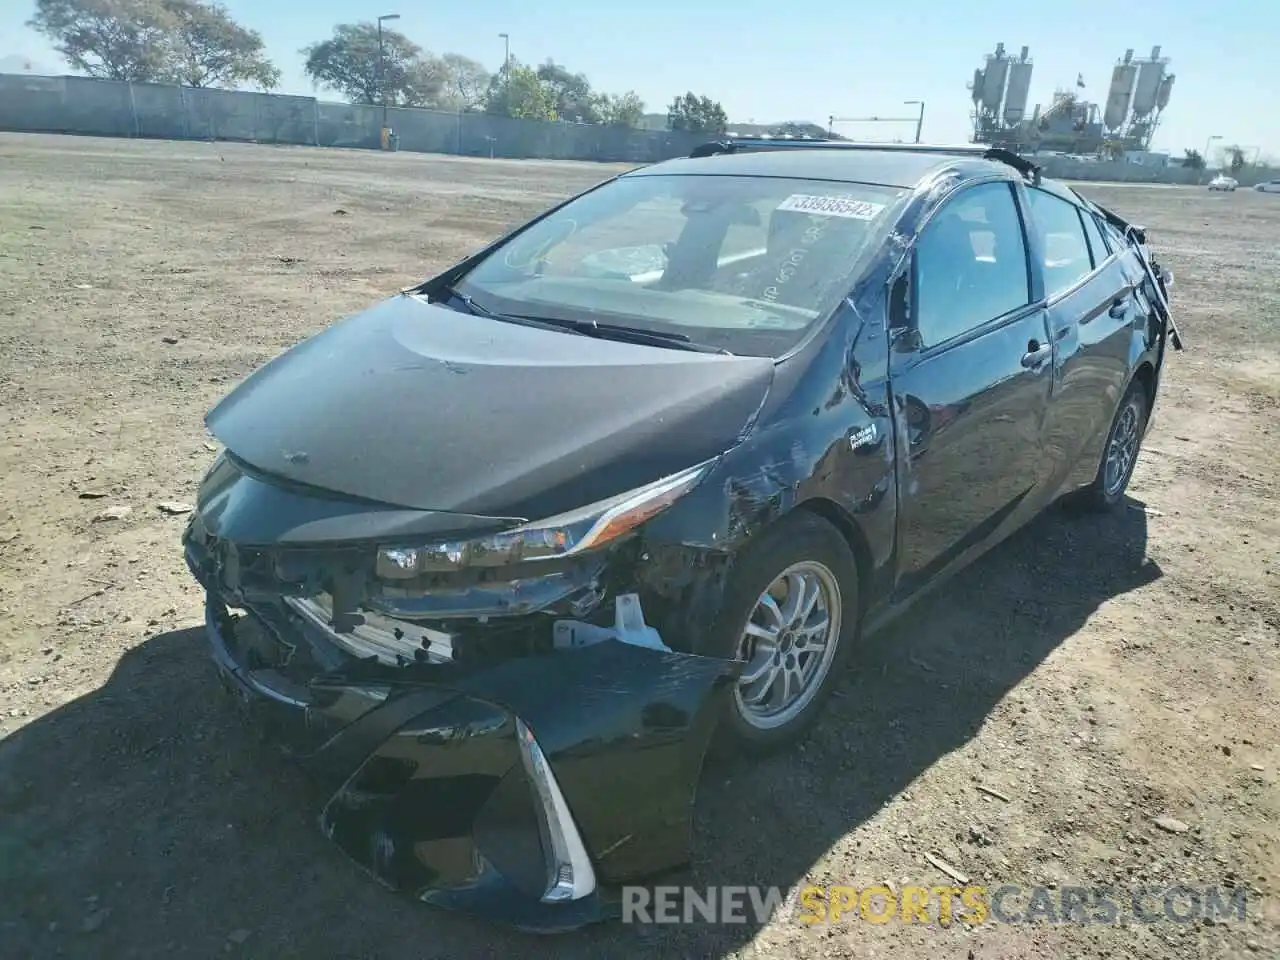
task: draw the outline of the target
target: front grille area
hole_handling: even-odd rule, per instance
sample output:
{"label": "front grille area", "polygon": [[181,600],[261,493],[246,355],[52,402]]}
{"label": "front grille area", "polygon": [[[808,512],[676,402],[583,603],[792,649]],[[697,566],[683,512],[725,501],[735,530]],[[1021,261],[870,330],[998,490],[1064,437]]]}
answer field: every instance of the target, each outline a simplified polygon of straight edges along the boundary
{"label": "front grille area", "polygon": [[324,634],[326,640],[358,659],[376,658],[384,664],[395,666],[408,662],[446,663],[453,660],[453,635],[412,623],[364,611],[358,617],[363,621],[348,632],[339,633],[332,628],[332,597],[323,593],[311,598],[287,598],[285,602],[299,615]]}

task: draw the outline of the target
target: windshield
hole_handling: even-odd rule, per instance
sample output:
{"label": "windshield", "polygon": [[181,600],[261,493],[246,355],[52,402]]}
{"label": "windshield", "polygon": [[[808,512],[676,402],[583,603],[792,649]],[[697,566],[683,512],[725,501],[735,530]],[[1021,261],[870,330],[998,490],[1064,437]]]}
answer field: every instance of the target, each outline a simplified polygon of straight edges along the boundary
{"label": "windshield", "polygon": [[454,286],[485,312],[624,325],[683,337],[737,354],[779,356],[797,343],[809,327],[827,315],[848,292],[857,266],[882,242],[899,189],[850,183],[758,177],[653,174],[619,178],[571,202],[493,251]]}

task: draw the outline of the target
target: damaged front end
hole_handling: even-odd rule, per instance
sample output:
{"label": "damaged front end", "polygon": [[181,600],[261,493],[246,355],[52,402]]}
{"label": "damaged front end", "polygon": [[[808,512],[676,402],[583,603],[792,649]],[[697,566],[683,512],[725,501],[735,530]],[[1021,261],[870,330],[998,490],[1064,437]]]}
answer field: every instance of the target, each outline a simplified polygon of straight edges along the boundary
{"label": "damaged front end", "polygon": [[266,477],[225,452],[210,471],[183,539],[188,566],[207,591],[206,630],[223,682],[331,792],[320,819],[326,835],[388,887],[433,904],[476,913],[525,929],[556,932],[617,915],[621,885],[653,879],[688,863],[695,786],[716,718],[741,664],[672,651],[645,619],[628,579],[635,561],[626,538],[608,535],[678,495],[701,474],[678,475],[585,513],[542,524],[390,507]]}

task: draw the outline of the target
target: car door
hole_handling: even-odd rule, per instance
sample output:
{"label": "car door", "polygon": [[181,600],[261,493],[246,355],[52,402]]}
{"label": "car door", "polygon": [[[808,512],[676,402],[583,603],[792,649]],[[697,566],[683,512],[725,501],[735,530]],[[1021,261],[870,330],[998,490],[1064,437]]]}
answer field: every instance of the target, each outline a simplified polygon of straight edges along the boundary
{"label": "car door", "polygon": [[1044,429],[1044,452],[1051,466],[1050,495],[1092,478],[1106,432],[1128,382],[1134,325],[1146,320],[1134,294],[1141,279],[1120,248],[1112,248],[1092,213],[1063,197],[1035,187],[1026,188],[1032,251],[1041,264],[1048,321],[1055,348],[1052,395]]}
{"label": "car door", "polygon": [[927,220],[915,244],[904,303],[905,320],[892,319],[890,377],[903,452],[899,459],[898,593],[909,593],[967,550],[1011,529],[1030,513],[1041,478],[1041,432],[1050,390],[1052,351],[1045,314],[1029,264],[1022,211],[1012,182],[994,181],[965,187],[944,202]]}

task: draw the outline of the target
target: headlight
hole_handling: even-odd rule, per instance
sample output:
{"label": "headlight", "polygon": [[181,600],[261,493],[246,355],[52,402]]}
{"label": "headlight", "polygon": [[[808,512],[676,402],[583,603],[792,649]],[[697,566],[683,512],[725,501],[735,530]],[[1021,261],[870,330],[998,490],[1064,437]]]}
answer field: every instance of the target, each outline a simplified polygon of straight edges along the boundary
{"label": "headlight", "polygon": [[426,573],[450,571],[465,567],[497,567],[519,562],[568,556],[602,546],[628,533],[669,506],[696,486],[716,461],[711,460],[614,498],[553,517],[481,538],[408,547],[384,547],[378,551],[376,574],[383,579],[410,579]]}

